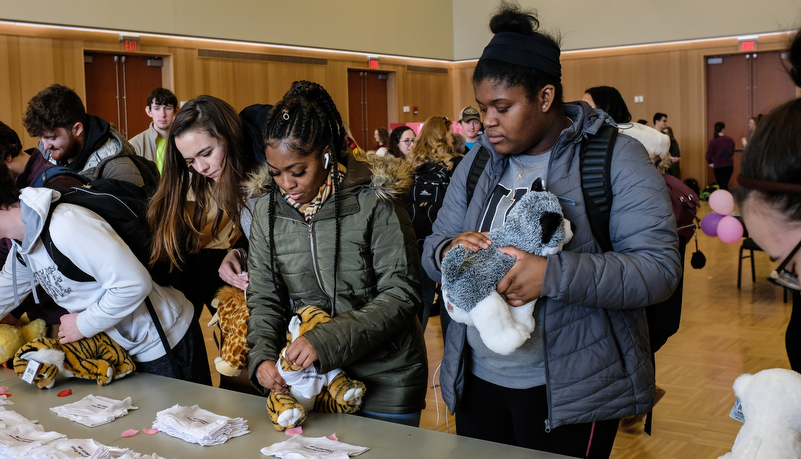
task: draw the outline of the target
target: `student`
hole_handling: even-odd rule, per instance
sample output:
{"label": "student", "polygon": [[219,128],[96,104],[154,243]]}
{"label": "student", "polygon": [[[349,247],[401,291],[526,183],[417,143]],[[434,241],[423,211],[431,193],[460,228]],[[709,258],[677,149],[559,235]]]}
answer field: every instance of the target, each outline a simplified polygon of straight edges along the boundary
{"label": "student", "polygon": [[392,156],[398,158],[406,158],[413,148],[415,143],[416,134],[414,130],[407,126],[399,126],[394,129],[390,135],[390,144],[387,153]]}
{"label": "student", "polygon": [[368,387],[358,414],[417,427],[425,402],[427,367],[425,343],[417,314],[421,307],[419,254],[409,217],[397,197],[405,191],[402,186],[409,178],[392,174],[404,170],[397,161],[377,161],[373,167],[341,152],[345,144],[345,132],[340,115],[329,94],[317,83],[297,81],[274,108],[265,128],[266,160],[260,192],[265,193],[255,204],[248,265],[251,280],[247,293],[250,316],[248,321],[249,373],[253,386],[266,394],[269,390],[287,392],[287,386],[274,365],[286,343],[287,327],[292,311],[306,305],[316,305],[332,315],[331,321],[318,325],[290,344],[285,356],[305,368],[314,365],[319,373],[341,367],[351,378],[362,381]]}
{"label": "student", "polygon": [[474,72],[473,85],[486,132],[478,141],[491,155],[476,184],[471,202],[466,201],[467,178],[479,149],[474,148],[455,171],[431,236],[426,240],[422,264],[433,280],[439,280],[442,256],[459,243],[472,252],[491,245],[484,232],[501,224],[508,207],[540,177],[549,191],[560,197],[566,218],[575,225],[574,237],[562,252],[543,258],[509,247],[500,249],[518,260],[496,288],[513,307],[538,299],[535,312],[537,326],[530,339],[508,357],[493,353],[484,346],[476,329],[454,321],[449,326],[440,379],[443,396],[456,418],[458,434],[576,457],[609,457],[620,417],[649,411],[654,398],[654,374],[648,342],[645,306],[669,298],[682,271],[678,261],[676,226],[665,185],[641,144],[626,136],[617,136],[610,163],[612,199],[609,227],[613,250],[604,253],[593,237],[582,190],[579,155],[583,137],[594,135],[609,119],[583,102],[564,103],[562,99],[560,51],[555,39],[536,31],[539,24],[533,14],[504,3],[489,25],[495,35],[482,54]]}
{"label": "student", "polygon": [[158,177],[140,169],[131,159],[136,153],[132,146],[116,129],[103,119],[86,113],[82,100],[73,90],[62,85],[54,84],[42,90],[29,101],[23,121],[24,126],[31,137],[40,137],[39,149],[50,162],[64,166],[91,179],[108,178],[127,181],[139,186],[156,184]]}
{"label": "student", "polygon": [[156,88],[147,98],[145,110],[148,117],[152,119],[148,129],[132,138],[130,142],[137,154],[154,162],[158,168],[159,172],[162,172],[168,134],[176,113],[178,104],[177,97],[167,88]]}
{"label": "student", "polygon": [[[737,179],[740,186],[736,189],[742,215],[750,236],[779,265],[769,278],[771,282],[793,290],[793,309],[786,333],[786,347],[791,369],[801,372],[801,283],[798,276],[801,266],[801,134],[798,127],[801,122],[801,99],[795,99],[776,108],[768,115],[761,117],[743,155],[741,173]],[[796,85],[801,87],[801,31],[794,38],[789,55],[792,66],[790,73]]]}
{"label": "student", "polygon": [[714,170],[715,178],[720,188],[727,191],[729,182],[733,173],[733,169],[735,146],[734,140],[729,136],[725,134],[725,122],[716,122],[714,125],[714,132],[713,137],[708,144],[708,148],[705,156],[707,161]]}
{"label": "student", "polygon": [[[61,343],[69,343],[104,332],[131,354],[139,371],[212,385],[202,333],[196,323],[192,326],[192,306],[181,293],[174,289],[153,283],[149,273],[106,221],[84,207],[68,204],[57,205],[52,211],[49,230],[54,245],[77,266],[96,280],[85,282],[75,281],[62,274],[40,240],[45,221],[50,213],[51,202],[57,198],[57,192],[48,188],[24,188],[20,194],[3,164],[0,173],[0,236],[13,240],[12,249],[0,274],[0,316],[18,306],[20,300],[29,294],[35,285],[41,285],[51,298],[69,312],[60,318],[59,338]],[[150,298],[177,361],[181,375],[175,375],[153,321],[145,305],[145,296]],[[24,264],[19,262],[18,255],[24,260]]]}
{"label": "student", "polygon": [[[183,270],[184,284],[178,286],[190,299],[195,306],[195,313],[199,317],[203,304],[209,304],[218,288],[226,283],[245,290],[249,279],[246,270],[246,240],[231,250],[205,249],[210,239],[224,241],[236,238],[225,223],[228,217],[236,229],[241,228],[246,235],[249,231],[250,212],[246,209],[244,184],[250,172],[256,169],[258,162],[252,150],[247,149],[243,137],[243,125],[241,119],[230,105],[218,98],[204,95],[187,102],[176,116],[168,136],[162,178],[148,210],[148,219],[153,235],[153,252],[151,261],[169,261],[172,266]],[[189,201],[188,192],[194,197],[194,205]]]}
{"label": "student", "polygon": [[[408,158],[411,163],[415,176],[412,188],[405,198],[407,210],[412,218],[412,222],[418,242],[418,246],[422,254],[424,239],[432,233],[432,226],[440,209],[453,170],[462,157],[456,156],[453,147],[453,128],[450,120],[443,116],[430,116],[421,127],[420,133]],[[441,292],[435,282],[423,273],[422,280],[423,309],[420,313],[420,318],[424,331],[434,303],[435,292],[438,296],[437,311],[445,311],[441,299]],[[450,316],[441,315],[441,326],[445,332]]]}
{"label": "student", "polygon": [[[4,123],[0,122],[0,160],[5,166],[8,173],[14,181],[15,185],[18,189],[34,185],[43,172],[52,167],[53,164],[44,159],[40,151],[34,148],[23,151],[21,142],[17,133]],[[59,323],[59,317],[67,312],[56,304],[39,286],[37,292],[40,301],[38,305],[34,303],[30,297],[25,299],[22,305],[4,318],[4,323],[13,323],[26,312],[30,319],[42,318],[49,325],[55,325]],[[55,176],[48,182],[67,188],[83,185],[84,181],[79,178],[68,174]],[[11,249],[12,244],[10,239],[3,237],[0,241],[0,264],[4,264]]]}
{"label": "student", "polygon": [[465,139],[465,148],[467,152],[476,144],[477,138],[482,126],[479,110],[472,106],[467,106],[462,109],[460,113],[459,121],[458,121]]}

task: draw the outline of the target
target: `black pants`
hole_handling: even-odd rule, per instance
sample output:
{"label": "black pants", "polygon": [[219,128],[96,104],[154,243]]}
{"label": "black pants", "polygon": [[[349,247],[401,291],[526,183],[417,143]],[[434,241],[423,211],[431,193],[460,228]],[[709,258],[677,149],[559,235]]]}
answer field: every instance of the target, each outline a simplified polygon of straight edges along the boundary
{"label": "black pants", "polygon": [[726,166],[714,168],[714,172],[715,178],[720,188],[724,190],[728,190],[729,186],[729,182],[733,173],[733,166]]}
{"label": "black pants", "polygon": [[206,353],[204,340],[200,326],[197,321],[193,319],[188,330],[182,339],[171,349],[177,361],[180,375],[176,374],[166,354],[158,359],[148,362],[136,362],[136,371],[160,375],[211,386],[212,380]]}
{"label": "black pants", "polygon": [[204,304],[208,307],[212,315],[216,312],[210,304],[219,289],[227,285],[220,277],[218,271],[221,264],[228,251],[224,249],[201,249],[200,253],[186,255],[180,281],[174,285],[177,290],[181,291],[194,306],[195,321],[200,318]]}
{"label": "black pants", "polygon": [[801,292],[797,291],[792,291],[792,299],[793,307],[790,320],[787,327],[785,340],[786,344],[786,349],[791,368],[797,372],[801,372]]}
{"label": "black pants", "polygon": [[620,420],[599,421],[592,423],[568,425],[553,429],[547,433],[545,429],[545,421],[549,415],[545,385],[527,389],[515,389],[505,388],[485,381],[467,372],[465,376],[465,386],[461,404],[457,409],[456,416],[457,434],[465,436],[575,457],[588,458],[609,458]]}

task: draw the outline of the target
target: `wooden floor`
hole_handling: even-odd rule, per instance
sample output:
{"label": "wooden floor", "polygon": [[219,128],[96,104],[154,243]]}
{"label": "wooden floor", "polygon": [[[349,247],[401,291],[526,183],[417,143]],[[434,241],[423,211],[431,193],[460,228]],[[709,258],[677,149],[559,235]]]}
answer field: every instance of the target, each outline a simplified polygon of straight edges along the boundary
{"label": "wooden floor", "polygon": [[[729,245],[701,234],[698,243],[707,260],[707,266],[699,271],[691,268],[689,261],[695,245],[688,245],[684,292],[684,302],[681,328],[657,354],[657,384],[667,392],[654,409],[653,433],[650,437],[643,433],[641,423],[632,431],[619,430],[611,458],[618,459],[678,458],[685,459],[717,458],[730,450],[741,424],[728,416],[735,399],[731,386],[735,378],[744,372],[753,373],[766,368],[789,368],[784,346],[784,332],[790,316],[791,305],[782,302],[782,291],[765,280],[773,266],[764,252],[755,253],[757,279],[755,283],[751,281],[749,261],[745,259],[742,290],[736,290],[739,244]],[[438,389],[430,385],[421,423],[422,428],[455,433],[453,418],[447,414]],[[433,317],[425,330],[431,379],[443,357],[442,340],[438,317]],[[211,362],[218,353],[208,333],[207,346]],[[209,322],[207,311],[201,320],[202,326]],[[216,386],[220,377],[212,368]],[[705,202],[702,214],[709,212]]]}

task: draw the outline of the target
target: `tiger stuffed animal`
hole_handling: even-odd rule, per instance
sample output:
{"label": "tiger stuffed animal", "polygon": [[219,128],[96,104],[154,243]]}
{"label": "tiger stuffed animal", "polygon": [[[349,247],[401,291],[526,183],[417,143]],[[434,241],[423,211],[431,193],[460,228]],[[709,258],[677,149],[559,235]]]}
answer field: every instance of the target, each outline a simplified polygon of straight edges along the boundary
{"label": "tiger stuffed animal", "polygon": [[215,358],[215,366],[222,376],[238,377],[242,369],[246,367],[248,354],[250,349],[247,343],[247,321],[249,314],[245,298],[244,292],[236,287],[226,286],[218,291],[212,304],[217,310],[207,327],[219,325],[223,338],[219,356]]}
{"label": "tiger stuffed animal", "polygon": [[41,364],[34,378],[38,387],[50,389],[54,386],[56,376],[59,372],[68,377],[75,377],[81,379],[97,380],[98,385],[107,385],[114,379],[119,379],[129,374],[135,370],[135,365],[128,352],[114,341],[106,334],[101,332],[94,336],[66,344],[60,344],[58,339],[46,338],[40,338],[26,344],[17,351],[14,360],[14,370],[19,377],[23,376],[30,360],[35,360]]}
{"label": "tiger stuffed animal", "polygon": [[[353,413],[359,410],[366,388],[362,382],[351,380],[341,369],[333,370],[325,374],[319,374],[313,365],[305,369],[287,361],[285,357],[286,347],[282,351],[276,366],[290,389],[290,393],[286,394],[271,391],[268,397],[267,406],[269,416],[275,428],[280,431],[301,425],[307,417],[307,411],[313,409],[321,412],[344,413]],[[316,325],[330,320],[330,315],[315,306],[306,306],[295,313],[290,321],[287,334],[287,347],[297,338]]]}

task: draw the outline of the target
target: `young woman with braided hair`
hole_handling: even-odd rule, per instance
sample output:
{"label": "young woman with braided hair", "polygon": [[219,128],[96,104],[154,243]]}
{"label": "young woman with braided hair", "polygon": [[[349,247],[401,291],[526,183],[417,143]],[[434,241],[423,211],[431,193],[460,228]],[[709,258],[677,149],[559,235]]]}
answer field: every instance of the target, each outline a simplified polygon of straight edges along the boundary
{"label": "young woman with braided hair", "polygon": [[314,365],[319,373],[342,367],[352,379],[361,380],[368,388],[359,414],[409,425],[418,425],[426,391],[427,365],[425,345],[417,313],[421,307],[419,254],[409,218],[398,198],[410,184],[408,165],[401,160],[380,161],[373,165],[358,160],[343,149],[346,133],[338,110],[328,93],[317,83],[297,81],[273,109],[264,129],[267,166],[262,169],[263,180],[251,192],[262,195],[255,203],[249,256],[248,319],[249,373],[252,384],[266,394],[271,391],[287,392],[287,385],[274,366],[285,343],[287,327],[292,311],[311,304],[331,314],[332,320],[317,326],[290,344],[285,357],[305,368]]}

